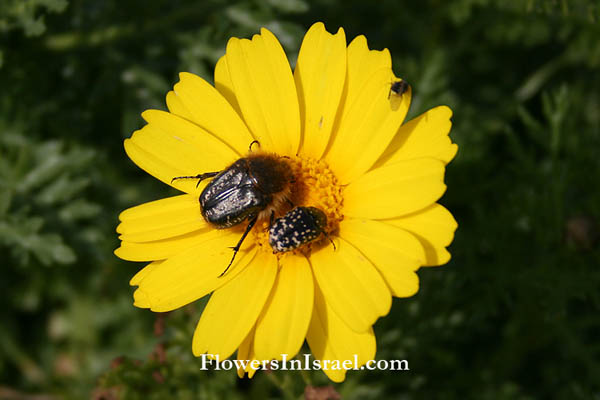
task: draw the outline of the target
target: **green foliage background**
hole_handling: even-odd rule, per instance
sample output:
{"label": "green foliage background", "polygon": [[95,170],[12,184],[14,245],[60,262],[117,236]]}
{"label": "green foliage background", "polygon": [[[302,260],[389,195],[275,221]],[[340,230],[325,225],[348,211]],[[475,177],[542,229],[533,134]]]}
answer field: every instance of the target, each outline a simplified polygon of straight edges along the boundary
{"label": "green foliage background", "polygon": [[165,96],[180,71],[191,71],[211,80],[212,70],[230,36],[249,37],[265,25],[279,37],[294,64],[302,36],[311,23],[322,20],[331,32],[343,25],[349,40],[364,33],[373,49],[390,48],[396,74],[412,83],[414,96],[411,116],[442,103],[454,109],[452,137],[461,149],[447,170],[448,191],[442,200],[460,222],[449,265],[420,271],[421,291],[412,299],[395,300],[391,314],[377,323],[378,359],[408,359],[411,371],[350,372],[346,381],[333,387],[346,399],[463,399],[600,398],[600,253],[598,243],[600,161],[600,4],[595,0],[427,0],[420,2],[337,0],[203,0],[106,1],[82,0],[3,0],[0,4],[0,286],[0,399],[39,394],[54,398],[140,399],[301,398],[306,385],[328,385],[326,377],[319,371],[260,373],[252,380],[238,380],[233,372],[201,371],[190,350],[192,332],[203,306],[203,301],[164,316],[133,308],[128,280],[142,265],[120,261],[111,253],[118,245],[114,229],[121,209],[175,193],[137,168],[125,155],[121,142],[143,124],[139,113],[148,108],[165,109]]}

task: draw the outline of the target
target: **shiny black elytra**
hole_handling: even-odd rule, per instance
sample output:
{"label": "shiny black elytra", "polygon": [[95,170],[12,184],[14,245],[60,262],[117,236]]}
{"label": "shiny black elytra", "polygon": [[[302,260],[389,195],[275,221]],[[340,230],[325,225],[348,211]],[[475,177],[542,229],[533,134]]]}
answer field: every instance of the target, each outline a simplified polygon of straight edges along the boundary
{"label": "shiny black elytra", "polygon": [[277,203],[289,193],[289,186],[293,179],[290,166],[284,158],[273,154],[261,153],[251,154],[239,159],[222,171],[204,173],[194,176],[185,176],[175,177],[172,181],[179,179],[198,179],[198,184],[204,179],[213,178],[200,194],[199,199],[202,215],[207,222],[217,229],[225,229],[241,224],[248,219],[249,223],[236,246],[232,247],[234,253],[230,262],[220,277],[224,275],[232,264],[245,238],[256,223],[261,212],[266,211],[268,216],[269,208]]}
{"label": "shiny black elytra", "polygon": [[315,207],[296,207],[280,218],[273,220],[273,214],[271,217],[271,222],[269,230],[269,241],[274,253],[291,251],[303,245],[313,241],[323,234],[330,240],[335,250],[335,245],[325,230],[327,223],[327,217],[323,211]]}
{"label": "shiny black elytra", "polygon": [[388,99],[390,99],[392,92],[396,95],[400,96],[404,94],[408,89],[410,86],[406,81],[402,80],[398,81],[396,81],[391,84],[390,90],[388,94]]}

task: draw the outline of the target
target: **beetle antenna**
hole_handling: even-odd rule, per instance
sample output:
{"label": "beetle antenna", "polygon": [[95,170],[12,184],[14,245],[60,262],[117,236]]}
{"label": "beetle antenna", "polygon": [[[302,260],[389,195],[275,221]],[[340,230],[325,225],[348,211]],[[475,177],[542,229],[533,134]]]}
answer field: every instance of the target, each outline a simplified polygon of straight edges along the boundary
{"label": "beetle antenna", "polygon": [[171,181],[171,185],[175,180],[184,179],[198,179],[198,181],[196,187],[205,179],[213,177],[219,174],[222,171],[218,171],[216,172],[210,172],[201,174],[194,176],[184,176],[174,177]]}
{"label": "beetle antenna", "polygon": [[258,140],[254,140],[250,143],[249,148],[249,152],[252,152],[252,147],[254,144],[258,144],[259,148],[261,147],[260,142]]}
{"label": "beetle antenna", "polygon": [[242,236],[235,247],[231,247],[233,248],[234,252],[233,256],[229,264],[225,270],[219,275],[219,278],[223,276],[228,270],[232,264],[244,240],[257,221],[257,216],[255,216],[255,217],[251,219],[247,227]]}

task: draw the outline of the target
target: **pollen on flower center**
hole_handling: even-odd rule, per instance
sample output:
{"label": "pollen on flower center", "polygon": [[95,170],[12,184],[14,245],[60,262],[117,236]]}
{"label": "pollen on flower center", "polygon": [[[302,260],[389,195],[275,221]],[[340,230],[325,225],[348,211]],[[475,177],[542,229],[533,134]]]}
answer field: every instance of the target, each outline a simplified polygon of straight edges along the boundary
{"label": "pollen on flower center", "polygon": [[[294,156],[286,159],[292,169],[294,180],[292,184],[289,198],[290,203],[284,203],[281,210],[277,210],[275,217],[280,217],[293,208],[298,206],[315,207],[323,211],[327,217],[327,226],[325,230],[329,235],[335,235],[343,218],[342,209],[343,201],[342,186],[338,184],[337,178],[326,163],[322,160],[318,160],[298,156]],[[263,220],[259,229],[254,229],[254,240],[262,250],[272,252],[269,242],[269,220]],[[301,247],[294,251],[308,255],[314,245],[319,246],[329,241],[322,239]]]}

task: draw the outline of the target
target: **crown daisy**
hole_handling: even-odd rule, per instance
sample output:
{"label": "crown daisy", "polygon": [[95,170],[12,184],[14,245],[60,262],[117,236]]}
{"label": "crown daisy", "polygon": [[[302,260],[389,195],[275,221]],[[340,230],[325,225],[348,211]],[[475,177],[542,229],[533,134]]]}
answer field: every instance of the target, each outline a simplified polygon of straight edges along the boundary
{"label": "crown daisy", "polygon": [[[141,169],[185,194],[147,203],[121,212],[118,230],[121,245],[114,253],[124,260],[150,262],[130,280],[136,287],[133,305],[159,312],[174,310],[212,293],[193,336],[192,349],[196,356],[206,353],[225,359],[237,351],[238,360],[272,360],[295,356],[306,339],[316,360],[358,360],[359,366],[374,358],[376,347],[372,325],[390,310],[392,296],[409,298],[419,290],[417,268],[444,264],[451,258],[446,248],[451,242],[457,225],[451,214],[436,202],[445,191],[444,179],[445,165],[455,156],[458,147],[449,140],[451,110],[444,106],[434,108],[403,125],[411,100],[411,87],[392,74],[390,52],[369,50],[364,36],[358,36],[347,46],[343,29],[332,35],[318,22],[305,35],[294,72],[275,36],[265,28],[251,40],[232,38],[216,66],[214,87],[196,75],[184,72],[166,99],[169,112],[149,110],[141,114],[148,123],[124,142],[127,154]],[[212,179],[174,179],[212,172],[231,171],[235,163],[262,155],[281,161],[291,173],[278,199],[262,202],[257,212],[241,206],[238,222],[232,226],[217,226],[207,216],[207,203],[200,204]],[[280,218],[296,206],[315,207],[327,217],[322,236],[291,251],[274,253],[269,243],[270,215]],[[344,381],[346,370],[330,368],[324,370],[330,380]],[[246,230],[248,234],[232,260],[232,249]],[[240,169],[241,177],[256,180],[252,169]],[[247,150],[254,140],[259,142],[260,150]],[[255,374],[250,365],[238,374]]]}

